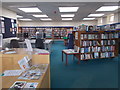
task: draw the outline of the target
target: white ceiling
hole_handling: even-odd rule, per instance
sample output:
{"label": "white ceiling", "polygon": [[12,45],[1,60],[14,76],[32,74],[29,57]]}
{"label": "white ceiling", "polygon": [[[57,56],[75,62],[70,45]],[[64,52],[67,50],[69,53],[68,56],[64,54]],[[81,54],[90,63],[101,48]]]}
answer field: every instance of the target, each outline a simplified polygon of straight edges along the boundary
{"label": "white ceiling", "polygon": [[[81,0],[44,0],[44,2],[119,2],[119,0],[83,0],[85,1]],[[4,0],[1,2],[34,2],[32,1],[37,2],[43,2],[43,0]]]}
{"label": "white ceiling", "polygon": [[[110,3],[106,2],[107,3],[103,2],[3,2],[2,5],[3,7],[13,11],[17,13],[19,15],[21,15],[25,17],[23,18],[28,18],[32,19],[36,21],[40,21],[40,18],[36,18],[32,16],[32,14],[36,14],[34,13],[26,13],[22,11],[21,11],[17,8],[22,7],[37,7],[41,10],[42,10],[42,14],[46,14],[49,15],[47,16],[53,20],[51,21],[55,21],[57,22],[62,21],[61,18],[61,16],[59,15],[64,14],[69,14],[67,13],[60,13],[58,7],[61,6],[78,6],[79,8],[79,9],[75,14],[75,16],[72,21],[80,21],[84,18],[86,17],[91,13],[99,13],[95,11],[100,7],[104,5],[116,5],[119,3],[115,3],[111,2],[113,3],[108,2]],[[106,15],[112,13],[114,12],[105,12]],[[35,13],[37,14],[41,14],[41,13]]]}

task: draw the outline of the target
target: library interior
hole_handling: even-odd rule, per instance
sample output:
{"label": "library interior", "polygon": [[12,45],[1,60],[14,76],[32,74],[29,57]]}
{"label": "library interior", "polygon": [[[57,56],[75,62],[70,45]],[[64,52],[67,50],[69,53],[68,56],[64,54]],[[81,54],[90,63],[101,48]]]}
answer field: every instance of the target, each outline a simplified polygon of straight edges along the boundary
{"label": "library interior", "polygon": [[119,5],[120,5],[119,1],[115,0],[108,1],[104,2],[96,0],[98,2],[89,2],[95,0],[91,0],[88,2],[79,2],[76,0],[68,2],[63,0],[58,1],[50,0],[54,2],[38,0],[5,0],[0,1],[0,89],[21,90],[26,88],[31,89],[40,89],[44,88],[48,89],[57,88],[81,88],[82,90],[92,88],[101,88],[101,90],[108,88],[111,90],[115,90],[119,88],[119,71],[120,49],[120,9]]}

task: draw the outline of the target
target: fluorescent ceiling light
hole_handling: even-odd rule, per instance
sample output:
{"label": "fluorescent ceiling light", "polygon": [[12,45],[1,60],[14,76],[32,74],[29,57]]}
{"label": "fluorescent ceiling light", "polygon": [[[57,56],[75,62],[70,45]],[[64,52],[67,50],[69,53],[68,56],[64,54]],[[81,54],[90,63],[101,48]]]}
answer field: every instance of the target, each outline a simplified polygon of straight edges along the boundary
{"label": "fluorescent ceiling light", "polygon": [[113,11],[118,9],[118,6],[103,6],[98,9],[95,11]]}
{"label": "fluorescent ceiling light", "polygon": [[17,18],[22,18],[24,16],[17,15]]}
{"label": "fluorescent ceiling light", "polygon": [[53,20],[50,18],[44,18],[39,20],[47,21],[48,20]]}
{"label": "fluorescent ceiling light", "polygon": [[28,13],[31,13],[34,12],[32,13],[37,12],[43,12],[41,10],[36,7],[32,7],[30,8],[18,8],[18,9]]}
{"label": "fluorescent ceiling light", "polygon": [[92,14],[88,15],[88,17],[100,17],[104,15],[105,14]]}
{"label": "fluorescent ceiling light", "polygon": [[20,19],[18,20],[27,21],[31,21],[33,19]]}
{"label": "fluorescent ceiling light", "polygon": [[94,20],[96,18],[85,18],[82,20]]}
{"label": "fluorescent ceiling light", "polygon": [[62,20],[73,20],[73,18],[62,18]]}
{"label": "fluorescent ceiling light", "polygon": [[62,12],[78,12],[76,11],[80,8],[78,7],[59,7],[59,11]]}
{"label": "fluorescent ceiling light", "polygon": [[76,15],[72,14],[62,14],[61,17],[74,17]]}
{"label": "fluorescent ceiling light", "polygon": [[46,15],[32,15],[35,17],[49,17]]}

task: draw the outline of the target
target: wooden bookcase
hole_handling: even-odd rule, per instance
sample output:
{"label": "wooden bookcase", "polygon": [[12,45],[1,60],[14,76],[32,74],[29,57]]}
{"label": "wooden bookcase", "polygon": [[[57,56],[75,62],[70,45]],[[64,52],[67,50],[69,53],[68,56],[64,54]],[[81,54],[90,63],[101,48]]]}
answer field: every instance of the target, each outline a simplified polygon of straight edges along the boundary
{"label": "wooden bookcase", "polygon": [[117,31],[93,31],[89,32],[83,31],[74,31],[73,33],[75,37],[74,44],[75,45],[79,47],[80,49],[80,59],[83,60],[95,59],[106,58],[112,58],[118,56],[118,47],[119,31],[115,30]]}

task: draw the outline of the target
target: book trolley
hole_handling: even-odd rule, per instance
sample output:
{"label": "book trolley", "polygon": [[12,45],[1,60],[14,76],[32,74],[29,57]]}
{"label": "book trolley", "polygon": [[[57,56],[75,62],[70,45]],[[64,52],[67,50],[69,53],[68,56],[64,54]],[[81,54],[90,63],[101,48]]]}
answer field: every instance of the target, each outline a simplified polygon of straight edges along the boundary
{"label": "book trolley", "polygon": [[80,57],[77,56],[77,58],[80,58],[80,60],[98,59],[105,58],[112,58],[118,56],[118,43],[119,35],[119,31],[115,30],[110,30],[112,31],[75,31],[73,32],[75,39],[74,41],[74,45],[78,46],[80,49],[79,54],[80,52]]}

